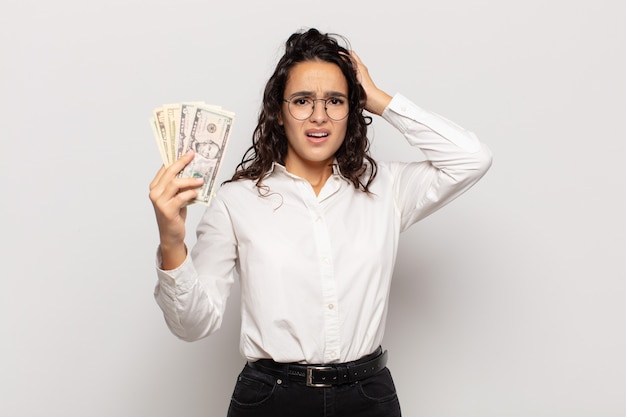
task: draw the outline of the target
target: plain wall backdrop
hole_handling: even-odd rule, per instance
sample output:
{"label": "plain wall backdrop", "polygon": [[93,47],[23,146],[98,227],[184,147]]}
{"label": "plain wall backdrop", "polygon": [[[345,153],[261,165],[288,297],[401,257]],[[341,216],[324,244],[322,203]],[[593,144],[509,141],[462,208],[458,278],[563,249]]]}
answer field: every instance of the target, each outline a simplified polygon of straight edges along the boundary
{"label": "plain wall backdrop", "polygon": [[[302,2],[270,0],[264,2],[3,0],[0,18],[0,173],[0,254],[2,261],[0,300],[0,416],[95,417],[224,416],[242,359],[238,351],[239,298],[233,294],[222,330],[209,338],[189,344],[170,334],[152,296],[155,281],[154,260],[158,236],[147,187],[161,163],[148,121],[152,109],[164,103],[203,100],[236,112],[237,118],[220,180],[227,179],[249,145],[263,89],[288,36],[303,27],[344,34],[367,65],[376,83],[391,94],[397,92],[475,132],[494,152],[494,166],[474,188],[403,235],[393,283],[385,343],[405,416],[435,417],[626,417],[626,244],[624,159],[626,155],[626,4],[620,0],[548,0],[329,1]],[[372,127],[372,149],[378,160],[423,158],[379,117]],[[203,207],[193,205],[188,216],[190,245]]]}

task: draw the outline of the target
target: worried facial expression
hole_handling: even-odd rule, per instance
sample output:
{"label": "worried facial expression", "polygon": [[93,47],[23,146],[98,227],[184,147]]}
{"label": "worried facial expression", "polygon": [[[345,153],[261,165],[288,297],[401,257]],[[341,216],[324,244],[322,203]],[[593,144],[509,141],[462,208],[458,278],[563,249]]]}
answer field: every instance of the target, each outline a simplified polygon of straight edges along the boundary
{"label": "worried facial expression", "polygon": [[[287,154],[285,158],[285,164],[290,171],[298,171],[321,166],[328,166],[333,162],[335,154],[343,142],[346,134],[348,121],[347,113],[348,107],[348,84],[342,72],[336,64],[320,61],[308,61],[297,64],[291,69],[284,92],[282,111],[279,117],[279,122],[284,128],[288,143]],[[336,117],[344,114],[345,118]]]}

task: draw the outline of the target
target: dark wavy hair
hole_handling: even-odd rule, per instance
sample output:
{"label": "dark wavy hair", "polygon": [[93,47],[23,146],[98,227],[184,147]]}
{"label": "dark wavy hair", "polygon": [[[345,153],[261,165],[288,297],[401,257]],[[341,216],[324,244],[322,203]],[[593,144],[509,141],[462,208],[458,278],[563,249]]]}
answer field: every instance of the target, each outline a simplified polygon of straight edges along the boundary
{"label": "dark wavy hair", "polygon": [[[293,33],[286,42],[284,54],[279,61],[273,74],[268,81],[265,88],[262,107],[258,119],[258,123],[253,134],[252,145],[245,153],[232,178],[228,182],[243,179],[255,180],[258,188],[268,191],[262,184],[263,177],[269,172],[274,162],[283,164],[288,148],[288,142],[283,127],[279,123],[279,116],[282,110],[284,92],[290,71],[298,63],[312,61],[322,61],[336,64],[341,70],[347,81],[348,89],[349,111],[346,136],[342,144],[335,154],[336,162],[341,173],[347,179],[358,189],[369,192],[369,186],[377,173],[377,164],[369,154],[369,141],[367,137],[367,126],[372,123],[372,118],[363,114],[366,101],[366,93],[357,79],[354,65],[349,55],[349,44],[346,39],[336,34],[323,34],[311,27],[308,31]],[[337,41],[343,41],[344,47]]]}

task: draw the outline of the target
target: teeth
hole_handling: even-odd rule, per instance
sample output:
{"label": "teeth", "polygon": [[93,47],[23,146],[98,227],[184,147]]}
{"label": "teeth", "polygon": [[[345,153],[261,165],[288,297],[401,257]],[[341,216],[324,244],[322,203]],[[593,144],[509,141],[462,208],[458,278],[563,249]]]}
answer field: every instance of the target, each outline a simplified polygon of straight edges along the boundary
{"label": "teeth", "polygon": [[312,133],[310,134],[309,135],[309,136],[316,137],[325,137],[329,135],[326,133]]}

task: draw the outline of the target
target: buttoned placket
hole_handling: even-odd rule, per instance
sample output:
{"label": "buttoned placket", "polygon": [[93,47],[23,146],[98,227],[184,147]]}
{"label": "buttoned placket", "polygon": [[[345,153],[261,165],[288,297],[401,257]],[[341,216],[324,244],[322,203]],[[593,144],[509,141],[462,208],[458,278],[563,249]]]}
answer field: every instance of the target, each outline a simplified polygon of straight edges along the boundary
{"label": "buttoned placket", "polygon": [[331,176],[317,197],[309,183],[303,180],[298,182],[299,188],[310,217],[318,255],[319,275],[322,298],[320,304],[324,319],[324,335],[325,339],[324,358],[324,363],[336,362],[340,356],[340,326],[336,279],[334,273],[334,268],[332,246],[330,235],[322,208],[322,201],[328,198],[338,190],[339,186],[338,179]]}

